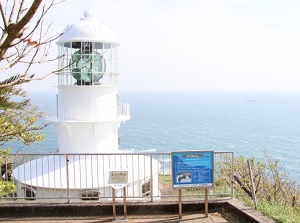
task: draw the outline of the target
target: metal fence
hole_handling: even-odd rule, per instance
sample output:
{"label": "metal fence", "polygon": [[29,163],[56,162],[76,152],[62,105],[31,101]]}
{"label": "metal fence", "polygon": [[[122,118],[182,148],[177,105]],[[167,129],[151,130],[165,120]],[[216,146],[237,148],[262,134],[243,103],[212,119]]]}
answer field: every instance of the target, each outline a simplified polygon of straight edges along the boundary
{"label": "metal fence", "polygon": [[[174,189],[172,184],[171,153],[115,153],[113,154],[10,154],[8,158],[1,164],[0,201],[17,202],[23,201],[72,202],[96,200],[101,201],[111,200],[112,196],[112,189],[107,181],[107,177],[108,170],[116,170],[125,169],[129,171],[128,182],[126,188],[126,196],[128,200],[152,201],[156,200],[165,201],[176,200],[178,196],[178,191]],[[234,152],[214,152],[214,182],[213,187],[209,189],[209,196],[215,198],[233,198],[233,166]],[[182,190],[182,199],[192,200],[204,198],[204,188],[191,188]],[[116,190],[116,198],[123,198],[123,190]]]}

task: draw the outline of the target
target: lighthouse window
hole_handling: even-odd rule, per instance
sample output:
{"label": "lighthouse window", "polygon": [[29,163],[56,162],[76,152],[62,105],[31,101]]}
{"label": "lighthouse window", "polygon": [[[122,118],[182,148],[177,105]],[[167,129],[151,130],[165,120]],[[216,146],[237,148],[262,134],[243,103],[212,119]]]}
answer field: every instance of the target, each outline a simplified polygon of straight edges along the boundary
{"label": "lighthouse window", "polygon": [[149,197],[150,196],[151,188],[150,180],[146,182],[142,185],[142,196],[145,197]]}
{"label": "lighthouse window", "polygon": [[91,190],[83,190],[81,193],[81,199],[84,200],[99,200],[99,195],[101,194],[98,190],[94,190],[90,189]]}
{"label": "lighthouse window", "polygon": [[21,188],[23,191],[24,189],[25,196],[27,201],[28,200],[35,200],[36,194],[36,190],[32,187],[26,186]]}

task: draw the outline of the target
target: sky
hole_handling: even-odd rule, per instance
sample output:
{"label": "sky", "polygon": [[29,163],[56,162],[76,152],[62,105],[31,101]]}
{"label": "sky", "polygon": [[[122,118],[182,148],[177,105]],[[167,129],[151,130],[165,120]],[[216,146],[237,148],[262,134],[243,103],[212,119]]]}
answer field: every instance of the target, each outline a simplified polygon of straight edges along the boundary
{"label": "sky", "polygon": [[[114,32],[120,44],[119,51],[119,63],[118,70],[121,74],[118,81],[120,91],[215,91],[300,92],[300,0],[288,0],[282,1],[274,0],[135,0],[68,0],[55,6],[48,15],[47,21],[52,22],[51,32],[59,34],[66,26],[76,22],[82,17],[85,10],[91,10],[95,13],[98,20]],[[43,80],[28,84],[26,88],[29,92],[42,91],[56,91],[57,78],[53,75]],[[53,54],[57,54],[57,46],[53,44]],[[51,69],[48,65],[44,70]],[[38,69],[36,73],[42,73]]]}

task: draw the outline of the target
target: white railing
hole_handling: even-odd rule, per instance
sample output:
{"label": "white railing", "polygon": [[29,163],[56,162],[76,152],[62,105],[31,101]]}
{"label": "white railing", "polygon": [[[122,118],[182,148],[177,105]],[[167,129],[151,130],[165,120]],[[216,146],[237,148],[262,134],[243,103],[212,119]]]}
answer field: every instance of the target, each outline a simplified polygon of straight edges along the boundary
{"label": "white railing", "polygon": [[[116,154],[10,154],[7,160],[2,164],[1,173],[2,178],[0,192],[0,200],[12,202],[37,200],[35,201],[47,200],[47,202],[62,200],[60,201],[105,200],[112,198],[111,188],[107,182],[107,171],[113,169],[126,169],[129,173],[128,183],[126,189],[126,195],[129,200],[152,201],[156,199],[162,200],[173,200],[177,199],[177,190],[173,189],[172,184],[171,157],[170,153],[120,153]],[[234,154],[231,152],[215,152],[214,163],[214,186],[209,191],[209,196],[216,198],[233,198],[233,164]],[[200,188],[198,189],[187,189],[183,190],[183,199],[196,199],[203,198],[204,194],[204,190]],[[116,196],[120,198],[123,196],[123,190],[118,190]]]}
{"label": "white railing", "polygon": [[130,104],[128,103],[119,103],[117,108],[118,110],[117,114],[119,115],[117,116],[121,116],[130,117]]}
{"label": "white railing", "polygon": [[123,120],[125,117],[125,120],[129,119],[130,115],[130,104],[128,103],[119,103],[118,105],[114,104],[99,104],[95,105],[90,108],[86,108],[81,106],[59,106],[58,111],[58,119],[67,121],[71,120],[82,121],[112,121],[123,117]]}

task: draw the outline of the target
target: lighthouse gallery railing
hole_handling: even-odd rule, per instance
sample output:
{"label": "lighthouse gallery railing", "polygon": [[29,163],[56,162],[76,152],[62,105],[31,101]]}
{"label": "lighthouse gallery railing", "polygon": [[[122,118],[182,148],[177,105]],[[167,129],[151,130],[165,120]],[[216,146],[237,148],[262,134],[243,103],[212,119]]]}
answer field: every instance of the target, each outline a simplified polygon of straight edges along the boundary
{"label": "lighthouse gallery railing", "polygon": [[[137,200],[154,201],[155,199],[166,200],[177,200],[177,190],[172,188],[171,153],[119,153],[117,154],[11,154],[1,169],[2,183],[2,191],[0,191],[0,200],[12,202],[26,201],[30,202],[37,201],[57,202],[58,200],[72,202],[91,200],[101,201],[112,199],[111,187],[107,185],[107,176],[106,171],[109,169],[126,169],[130,171],[128,182],[126,189],[126,195],[129,200]],[[215,152],[214,163],[214,185],[209,191],[209,196],[215,198],[233,198],[233,162],[234,156],[233,152]],[[183,199],[202,199],[204,196],[204,189],[199,188],[183,190]],[[123,190],[118,190],[116,195],[120,198],[123,196]],[[6,184],[6,190],[3,189]]]}
{"label": "lighthouse gallery railing", "polygon": [[113,120],[124,117],[130,117],[130,104],[128,103],[111,104],[103,103],[104,104],[99,104],[95,105],[91,108],[86,109],[81,106],[60,106],[58,109],[58,119],[63,120],[76,120],[87,121],[91,120],[96,121],[108,121]]}

